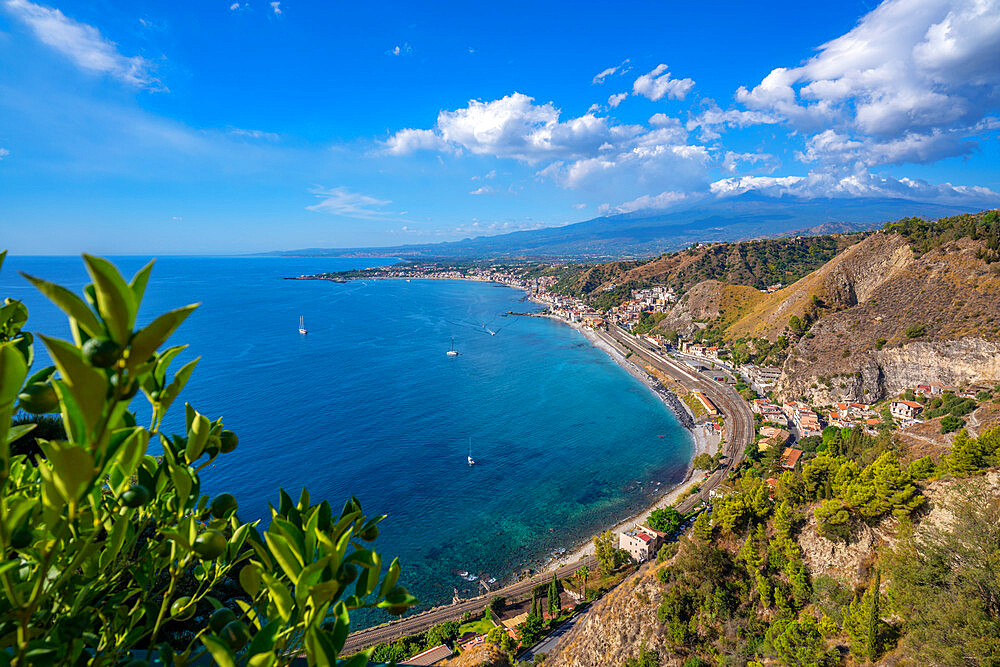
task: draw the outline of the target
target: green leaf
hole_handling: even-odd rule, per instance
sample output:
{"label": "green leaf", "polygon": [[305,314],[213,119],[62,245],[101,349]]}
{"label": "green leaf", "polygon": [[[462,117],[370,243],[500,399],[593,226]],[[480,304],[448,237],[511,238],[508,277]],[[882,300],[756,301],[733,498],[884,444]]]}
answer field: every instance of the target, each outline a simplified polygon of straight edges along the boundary
{"label": "green leaf", "polygon": [[185,457],[189,463],[196,461],[204,451],[211,428],[210,420],[203,415],[197,414],[191,425],[190,429],[187,435],[187,443],[185,451]]}
{"label": "green leaf", "polygon": [[333,615],[335,620],[331,638],[335,649],[339,653],[343,648],[350,629],[350,619],[347,606],[344,602],[340,602],[333,608]]}
{"label": "green leaf", "polygon": [[205,634],[201,636],[201,640],[211,654],[214,661],[220,667],[235,667],[235,663],[234,658],[227,644],[213,635]]}
{"label": "green leaf", "polygon": [[130,369],[144,362],[156,351],[199,304],[193,304],[166,313],[160,316],[147,326],[136,333],[133,337],[129,347],[129,355],[127,365]]}
{"label": "green leaf", "polygon": [[384,597],[390,589],[396,586],[401,570],[398,558],[394,558],[382,583],[379,594],[380,597]]}
{"label": "green leaf", "polygon": [[180,501],[182,507],[185,507],[191,492],[192,486],[192,480],[187,468],[179,465],[170,465],[169,468],[171,479],[176,490],[178,500]]}
{"label": "green leaf", "polygon": [[102,413],[108,388],[108,380],[104,374],[87,363],[80,350],[68,342],[40,335],[61,374],[61,378],[68,386],[85,421],[87,432],[91,432],[98,422]]}
{"label": "green leaf", "polygon": [[62,441],[47,441],[39,443],[45,454],[47,465],[40,465],[39,470],[43,476],[48,478],[66,502],[74,504],[78,501],[96,477],[93,455],[83,447]]}
{"label": "green leaf", "polygon": [[262,578],[270,594],[271,599],[275,605],[279,615],[284,622],[288,623],[291,618],[294,605],[290,591],[285,585],[275,577],[269,573],[263,571]]}
{"label": "green leaf", "polygon": [[260,653],[271,652],[274,650],[275,637],[281,624],[276,620],[272,620],[259,630],[254,636],[247,650],[247,655],[252,656]]}
{"label": "green leaf", "polygon": [[8,409],[14,405],[26,377],[28,369],[23,355],[9,342],[0,345],[0,410]]}
{"label": "green leaf", "polygon": [[199,357],[184,365],[175,375],[172,382],[161,392],[159,403],[163,412],[167,412],[166,411],[177,397],[193,372],[200,358]]}
{"label": "green leaf", "polygon": [[133,293],[129,287],[113,265],[102,258],[84,254],[83,259],[94,285],[97,308],[107,326],[109,335],[121,346],[127,345],[131,336],[131,330],[135,320],[137,309]]}
{"label": "green leaf", "polygon": [[129,284],[129,287],[133,295],[134,300],[137,306],[141,303],[150,274],[155,262],[155,259],[149,262],[135,274]]}
{"label": "green leaf", "polygon": [[309,650],[309,656],[312,660],[315,667],[336,667],[338,653],[330,637],[320,628],[312,627],[307,631],[306,638],[306,643]]}
{"label": "green leaf", "polygon": [[16,440],[25,435],[36,428],[38,424],[32,423],[28,423],[15,426],[12,426],[7,436],[7,444],[11,443]]}
{"label": "green leaf", "polygon": [[273,534],[269,529],[264,536],[265,540],[269,548],[288,578],[295,584],[302,570],[302,565],[301,556],[295,553],[287,538],[278,534]]}
{"label": "green leaf", "polygon": [[104,335],[103,329],[98,319],[83,300],[62,286],[35,277],[22,272],[21,275],[28,280],[51,301],[62,310],[71,318],[91,337],[100,337]]}

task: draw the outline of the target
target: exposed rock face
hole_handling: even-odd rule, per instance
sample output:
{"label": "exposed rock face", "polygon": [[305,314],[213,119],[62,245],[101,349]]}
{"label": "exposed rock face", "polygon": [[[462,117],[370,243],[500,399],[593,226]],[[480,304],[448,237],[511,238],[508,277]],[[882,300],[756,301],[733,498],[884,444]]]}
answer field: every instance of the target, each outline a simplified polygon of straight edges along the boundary
{"label": "exposed rock face", "polygon": [[[791,359],[786,363],[784,375],[777,390],[784,396],[805,396],[817,404],[831,404],[839,400],[852,400],[874,402],[893,396],[920,383],[935,381],[957,386],[982,384],[990,387],[1000,381],[1000,344],[979,338],[970,337],[957,340],[933,342],[914,342],[897,347],[880,350],[871,349],[857,355],[847,364],[834,366],[826,375],[818,364],[804,363],[801,357]],[[829,385],[817,380],[820,376],[831,379]]]}
{"label": "exposed rock face", "polygon": [[665,318],[659,323],[658,328],[664,331],[676,331],[681,337],[690,337],[697,331],[705,326],[702,322],[713,320],[720,315],[719,305],[724,284],[714,280],[708,280],[693,286],[677,304],[670,310]]}
{"label": "exposed rock face", "polygon": [[556,667],[605,667],[622,664],[627,659],[638,656],[642,646],[659,653],[662,665],[674,665],[666,659],[670,652],[656,614],[661,598],[662,586],[656,578],[656,567],[646,566],[593,605],[589,611],[559,643],[554,651],[547,656],[544,665]]}
{"label": "exposed rock face", "polygon": [[458,656],[446,660],[441,664],[449,667],[509,667],[510,663],[507,655],[495,645],[488,643],[484,643],[465,652]]}

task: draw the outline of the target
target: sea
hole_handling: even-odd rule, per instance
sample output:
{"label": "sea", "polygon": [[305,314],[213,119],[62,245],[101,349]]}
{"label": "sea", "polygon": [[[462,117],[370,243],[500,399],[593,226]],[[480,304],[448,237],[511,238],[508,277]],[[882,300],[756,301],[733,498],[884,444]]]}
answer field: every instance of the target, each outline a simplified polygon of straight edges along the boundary
{"label": "sea", "polygon": [[[199,364],[181,398],[239,435],[239,447],[202,472],[203,492],[236,494],[241,519],[268,522],[280,486],[296,498],[305,486],[315,502],[328,498],[336,511],[355,495],[368,515],[386,514],[376,546],[386,563],[398,555],[404,572],[400,581],[420,598],[422,608],[485,592],[481,582],[508,583],[527,568],[540,569],[555,556],[640,511],[683,477],[693,448],[690,435],[649,388],[623,370],[575,329],[552,319],[504,314],[540,311],[520,290],[492,283],[454,280],[367,280],[342,283],[286,279],[300,275],[384,265],[385,259],[168,256],[157,259],[139,317],[145,323],[164,311],[191,303],[202,304],[170,341],[189,346],[173,367],[198,356]],[[70,338],[66,317],[17,274],[20,270],[80,291],[88,280],[80,257],[9,257],[0,271],[0,296],[21,299],[30,309],[28,330]],[[130,278],[149,258],[118,257],[111,260]],[[173,407],[165,429],[183,431],[183,400]],[[141,418],[149,409],[140,393],[133,405]],[[36,366],[49,363],[41,345],[36,345]],[[308,335],[298,333],[299,317],[303,316]],[[364,623],[385,620],[371,615]],[[453,345],[459,356],[445,354]]]}

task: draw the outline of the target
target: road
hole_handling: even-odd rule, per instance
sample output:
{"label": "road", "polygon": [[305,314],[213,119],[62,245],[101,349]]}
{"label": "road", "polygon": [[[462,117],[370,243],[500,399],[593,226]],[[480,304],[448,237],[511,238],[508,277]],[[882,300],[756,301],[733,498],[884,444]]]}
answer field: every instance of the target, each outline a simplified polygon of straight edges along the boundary
{"label": "road", "polygon": [[[685,365],[649,349],[637,339],[613,324],[609,332],[597,331],[606,342],[620,349],[624,346],[648,363],[676,380],[687,389],[702,391],[718,408],[725,418],[726,437],[724,465],[702,482],[698,492],[677,505],[678,511],[688,512],[708,496],[743,460],[746,446],[754,437],[753,417],[748,405],[731,386],[717,383],[693,371]],[[407,635],[414,634],[446,621],[459,619],[465,612],[479,612],[495,594],[513,600],[527,595],[533,587],[551,581],[551,572],[540,574],[482,596],[439,607],[378,626],[358,631],[348,636],[343,652],[345,655]],[[580,561],[560,567],[557,571],[558,578],[570,577],[584,564],[594,571],[598,565],[592,555]]]}
{"label": "road", "polygon": [[[499,595],[513,601],[529,595],[533,587],[550,582],[552,578],[552,571],[538,574],[485,595],[460,601],[456,604],[438,607],[378,626],[354,632],[348,636],[342,654],[347,655],[386,641],[391,641],[400,637],[421,632],[435,625],[451,620],[457,620],[467,612],[479,613],[494,595]],[[597,569],[597,560],[592,556],[587,556],[579,561],[561,567],[556,570],[557,577],[561,579],[573,576],[578,569],[585,565],[593,572]]]}

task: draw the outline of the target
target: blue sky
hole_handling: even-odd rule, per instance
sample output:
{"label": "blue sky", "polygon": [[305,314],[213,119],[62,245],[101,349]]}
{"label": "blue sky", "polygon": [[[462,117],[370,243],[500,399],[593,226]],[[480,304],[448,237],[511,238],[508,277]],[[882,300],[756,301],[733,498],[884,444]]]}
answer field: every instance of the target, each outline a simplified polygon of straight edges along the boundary
{"label": "blue sky", "polygon": [[593,3],[460,4],[268,2],[62,2],[0,1],[0,245],[21,253],[216,253],[429,242],[575,222],[603,214],[669,206],[751,190],[794,197],[894,196],[980,206],[1000,201],[1000,7],[997,0],[904,0],[816,3],[637,3],[625,8]]}

